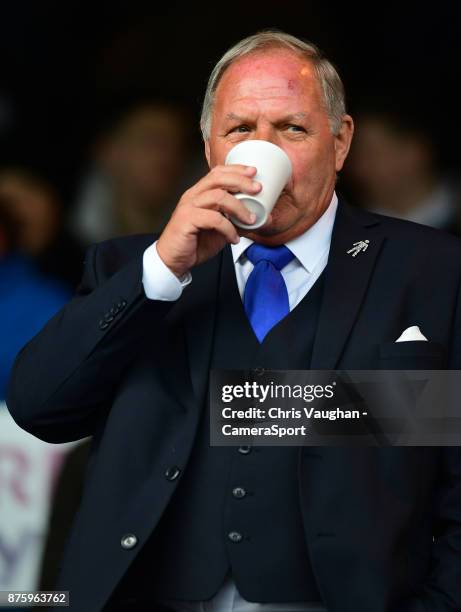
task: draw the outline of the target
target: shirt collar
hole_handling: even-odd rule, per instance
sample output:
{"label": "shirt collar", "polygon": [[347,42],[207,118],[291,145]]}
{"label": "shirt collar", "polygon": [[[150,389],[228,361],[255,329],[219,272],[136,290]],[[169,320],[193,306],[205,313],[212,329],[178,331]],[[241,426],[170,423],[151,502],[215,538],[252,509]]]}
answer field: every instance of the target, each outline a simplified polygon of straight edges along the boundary
{"label": "shirt collar", "polygon": [[[332,231],[338,203],[336,193],[334,192],[329,206],[315,224],[299,236],[287,242],[286,245],[293,253],[304,268],[310,273],[314,270],[319,260],[330,247]],[[231,245],[233,260],[235,264],[246,249],[253,241],[245,237],[241,237],[239,243]]]}

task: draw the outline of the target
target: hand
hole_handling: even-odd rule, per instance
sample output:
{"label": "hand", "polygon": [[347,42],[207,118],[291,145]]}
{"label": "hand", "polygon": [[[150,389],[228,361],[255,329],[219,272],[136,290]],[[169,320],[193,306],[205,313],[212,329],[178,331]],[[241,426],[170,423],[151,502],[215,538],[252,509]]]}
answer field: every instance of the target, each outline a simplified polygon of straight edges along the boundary
{"label": "hand", "polygon": [[257,194],[262,188],[260,183],[252,180],[257,168],[236,164],[225,166],[216,166],[205,176],[183,194],[170,219],[157,242],[157,250],[160,257],[167,266],[177,277],[181,277],[194,266],[203,262],[215,255],[228,243],[239,243],[239,236],[236,227],[223,214],[231,215],[245,224],[253,223],[255,218],[232,193],[242,192],[250,194]]}

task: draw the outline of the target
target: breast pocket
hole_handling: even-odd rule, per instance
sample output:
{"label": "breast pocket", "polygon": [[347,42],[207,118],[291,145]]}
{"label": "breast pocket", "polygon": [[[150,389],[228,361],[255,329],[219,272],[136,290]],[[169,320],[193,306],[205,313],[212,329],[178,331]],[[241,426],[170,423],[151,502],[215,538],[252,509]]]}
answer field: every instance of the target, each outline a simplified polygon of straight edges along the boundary
{"label": "breast pocket", "polygon": [[448,362],[446,349],[443,345],[435,342],[425,341],[409,341],[405,342],[392,342],[384,343],[379,346],[379,357],[380,369],[392,370],[395,369],[406,369],[411,370],[415,369],[428,370],[446,369]]}

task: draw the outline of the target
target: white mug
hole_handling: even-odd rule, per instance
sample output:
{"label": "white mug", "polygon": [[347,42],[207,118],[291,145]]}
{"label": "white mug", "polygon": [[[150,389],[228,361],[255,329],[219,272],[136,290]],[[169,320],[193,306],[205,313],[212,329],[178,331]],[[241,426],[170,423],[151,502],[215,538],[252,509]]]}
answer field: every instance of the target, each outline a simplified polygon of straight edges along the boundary
{"label": "white mug", "polygon": [[239,164],[256,167],[258,173],[252,178],[262,184],[262,189],[256,194],[235,193],[234,197],[241,200],[247,209],[257,215],[254,223],[250,225],[245,224],[233,217],[229,217],[233,224],[245,229],[257,229],[265,224],[270,213],[274,207],[283,189],[290,179],[292,172],[292,165],[288,156],[281,148],[270,142],[262,140],[246,140],[239,143],[228,152],[224,164]]}

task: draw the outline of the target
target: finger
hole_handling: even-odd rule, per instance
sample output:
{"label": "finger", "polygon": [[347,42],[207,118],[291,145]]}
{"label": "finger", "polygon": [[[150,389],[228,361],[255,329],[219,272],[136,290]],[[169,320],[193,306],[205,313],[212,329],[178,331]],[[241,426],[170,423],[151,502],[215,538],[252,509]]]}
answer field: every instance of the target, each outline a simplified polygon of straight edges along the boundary
{"label": "finger", "polygon": [[219,171],[228,172],[235,172],[242,173],[248,176],[253,176],[257,171],[256,167],[239,164],[231,164],[225,165],[216,166],[211,170],[215,172]]}
{"label": "finger", "polygon": [[225,238],[227,242],[237,244],[239,241],[239,236],[235,227],[229,220],[220,213],[214,210],[198,209],[195,217],[193,223],[196,229],[201,230],[213,230],[218,232]]}
{"label": "finger", "polygon": [[255,219],[255,215],[249,211],[241,201],[222,189],[216,189],[214,190],[210,190],[198,196],[195,202],[195,206],[202,208],[212,209],[224,214],[227,214],[235,217],[243,223],[248,224],[254,223]]}
{"label": "finger", "polygon": [[257,193],[262,187],[258,181],[254,181],[251,177],[244,173],[250,169],[253,176],[256,170],[252,167],[240,165],[234,165],[232,166],[217,166],[212,170],[189,190],[189,194],[195,195],[208,189],[219,188],[223,188],[228,191],[235,192],[241,191],[250,194]]}

